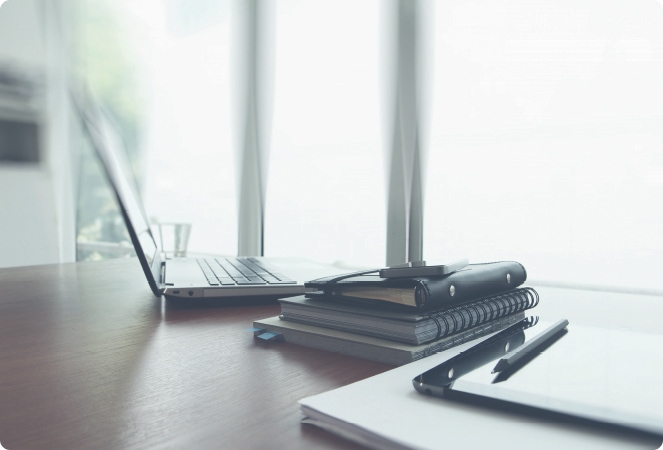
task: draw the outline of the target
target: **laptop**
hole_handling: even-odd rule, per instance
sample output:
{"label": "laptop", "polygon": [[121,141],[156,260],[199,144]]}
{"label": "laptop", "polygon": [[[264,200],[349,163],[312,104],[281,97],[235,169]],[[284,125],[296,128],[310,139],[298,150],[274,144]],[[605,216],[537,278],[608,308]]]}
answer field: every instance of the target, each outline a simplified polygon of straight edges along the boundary
{"label": "laptop", "polygon": [[346,272],[337,267],[297,258],[237,257],[211,257],[199,258],[187,257],[167,258],[150,224],[147,213],[137,192],[134,178],[130,174],[126,152],[119,135],[104,112],[94,101],[74,95],[74,105],[81,117],[84,130],[100,160],[115,195],[132,244],[152,292],[158,297],[164,296],[168,299],[231,301],[255,299],[272,299],[304,294],[304,282],[318,278]]}

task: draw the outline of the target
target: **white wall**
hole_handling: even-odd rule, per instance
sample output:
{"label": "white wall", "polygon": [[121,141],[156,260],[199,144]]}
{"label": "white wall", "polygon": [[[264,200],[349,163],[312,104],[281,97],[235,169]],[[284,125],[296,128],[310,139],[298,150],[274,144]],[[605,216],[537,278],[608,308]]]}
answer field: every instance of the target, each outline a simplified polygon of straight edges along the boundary
{"label": "white wall", "polygon": [[[11,116],[17,109],[37,118],[43,126],[41,137],[42,152],[40,164],[0,163],[0,267],[50,263],[74,259],[73,202],[71,198],[70,168],[71,162],[67,144],[66,115],[62,113],[66,96],[64,81],[65,64],[59,54],[61,41],[58,2],[45,0],[10,0],[0,6],[0,71],[3,67],[43,79],[44,90],[29,106],[23,101],[14,101],[0,92],[0,113]],[[48,122],[46,117],[56,117]]]}

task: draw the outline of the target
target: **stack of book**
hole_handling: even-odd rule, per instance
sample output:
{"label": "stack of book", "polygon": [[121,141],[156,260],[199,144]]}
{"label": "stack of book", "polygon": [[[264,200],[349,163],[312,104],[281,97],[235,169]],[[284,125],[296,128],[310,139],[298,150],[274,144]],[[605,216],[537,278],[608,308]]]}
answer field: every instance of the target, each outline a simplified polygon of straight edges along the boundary
{"label": "stack of book", "polygon": [[468,265],[458,271],[442,276],[382,278],[377,273],[357,273],[314,280],[305,284],[309,291],[306,295],[281,299],[281,316],[254,321],[254,333],[259,338],[281,340],[320,349],[338,352],[395,365],[402,365],[502,329],[522,319],[525,311],[536,306],[540,298],[534,289],[522,286],[526,278],[524,266],[516,262],[496,262]]}

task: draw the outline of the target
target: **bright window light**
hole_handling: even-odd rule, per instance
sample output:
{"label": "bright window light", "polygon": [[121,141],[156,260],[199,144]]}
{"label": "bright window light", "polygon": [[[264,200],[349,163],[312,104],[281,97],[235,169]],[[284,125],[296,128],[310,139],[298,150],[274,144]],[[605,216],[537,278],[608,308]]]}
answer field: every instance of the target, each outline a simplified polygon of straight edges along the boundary
{"label": "bright window light", "polygon": [[663,211],[659,204],[663,194],[663,23],[663,8],[660,3],[641,1],[551,3],[462,1],[436,2],[435,91],[426,193],[425,256],[464,255],[475,261],[515,259],[526,265],[530,278],[643,289],[662,289]]}
{"label": "bright window light", "polygon": [[340,261],[356,265],[379,265],[385,262],[385,209],[384,170],[380,108],[379,33],[378,26],[380,11],[378,2],[332,1],[303,2],[291,0],[279,2],[276,15],[275,90],[265,233],[265,255],[302,256],[321,261]]}

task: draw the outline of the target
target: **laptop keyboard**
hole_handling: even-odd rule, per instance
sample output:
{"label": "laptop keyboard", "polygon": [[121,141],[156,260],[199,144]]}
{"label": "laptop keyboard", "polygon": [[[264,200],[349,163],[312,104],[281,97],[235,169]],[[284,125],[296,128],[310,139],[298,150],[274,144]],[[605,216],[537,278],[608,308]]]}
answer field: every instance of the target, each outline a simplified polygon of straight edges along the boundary
{"label": "laptop keyboard", "polygon": [[296,284],[296,282],[279,273],[274,268],[269,268],[261,261],[255,258],[206,258],[197,260],[207,279],[210,286],[241,285],[271,285]]}

